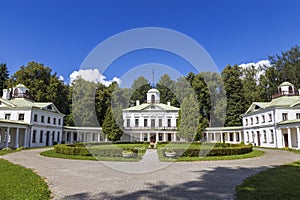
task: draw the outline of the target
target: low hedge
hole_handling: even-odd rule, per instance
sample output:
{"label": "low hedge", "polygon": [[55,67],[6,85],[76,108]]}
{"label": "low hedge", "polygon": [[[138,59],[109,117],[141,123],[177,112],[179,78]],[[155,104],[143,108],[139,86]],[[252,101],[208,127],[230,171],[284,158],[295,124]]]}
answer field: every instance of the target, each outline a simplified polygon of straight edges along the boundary
{"label": "low hedge", "polygon": [[137,155],[138,153],[138,149],[130,148],[124,149],[116,148],[118,149],[112,148],[107,148],[95,149],[83,146],[84,145],[78,144],[73,145],[69,144],[70,145],[63,144],[58,145],[54,146],[54,149],[56,153],[71,155],[89,156],[104,157],[122,157],[122,151],[124,150],[131,151],[135,154]]}
{"label": "low hedge", "polygon": [[[211,156],[223,156],[236,155],[249,153],[253,151],[253,149],[252,145],[238,146],[237,144],[237,147],[220,147],[216,146],[211,149],[208,148],[192,149],[176,148],[172,149],[175,153],[176,151],[176,155],[183,157],[192,157]],[[164,155],[165,153],[165,151],[167,150],[163,150]]]}

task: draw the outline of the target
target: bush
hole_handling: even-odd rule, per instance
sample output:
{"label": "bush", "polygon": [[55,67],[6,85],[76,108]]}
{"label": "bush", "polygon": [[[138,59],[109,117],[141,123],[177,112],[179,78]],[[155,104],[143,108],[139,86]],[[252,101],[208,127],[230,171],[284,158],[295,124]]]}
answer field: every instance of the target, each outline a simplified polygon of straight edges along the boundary
{"label": "bush", "polygon": [[[253,148],[252,149],[252,145],[246,145],[242,146],[235,144],[226,144],[225,147],[222,147],[222,145],[217,145],[212,148],[213,149],[206,148],[202,148],[198,149],[190,148],[187,149],[183,148],[174,148],[173,151],[175,151],[178,156],[187,157],[192,157],[211,156],[223,156],[236,155],[248,153],[252,152]],[[163,153],[165,153],[165,150],[163,150]]]}

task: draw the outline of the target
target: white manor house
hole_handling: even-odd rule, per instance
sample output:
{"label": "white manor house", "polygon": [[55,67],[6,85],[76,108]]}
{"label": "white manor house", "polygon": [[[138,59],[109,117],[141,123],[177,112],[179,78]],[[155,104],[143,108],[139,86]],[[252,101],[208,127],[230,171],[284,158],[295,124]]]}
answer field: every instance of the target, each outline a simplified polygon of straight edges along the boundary
{"label": "white manor house", "polygon": [[[101,127],[69,127],[63,126],[63,120],[64,114],[60,112],[52,102],[35,102],[29,99],[28,90],[24,85],[20,84],[10,90],[6,89],[3,92],[3,96],[0,100],[0,149],[7,147],[13,148],[24,147],[29,148],[34,147],[51,146],[56,143],[93,142],[105,141]],[[211,142],[217,142],[238,143],[242,142],[256,146],[276,148],[289,148],[300,149],[300,100],[299,91],[295,89],[294,85],[288,82],[284,82],[278,88],[278,94],[273,95],[272,102],[253,102],[247,111],[242,116],[243,126],[235,127],[211,127],[207,128],[202,132],[204,141]],[[159,141],[178,141],[176,127],[179,108],[171,106],[169,102],[166,104],[160,103],[160,94],[157,89],[151,88],[147,94],[147,102],[142,104],[137,100],[136,105],[129,108],[123,109],[122,114],[124,125],[124,133],[120,139],[124,141],[145,141],[155,143]]]}

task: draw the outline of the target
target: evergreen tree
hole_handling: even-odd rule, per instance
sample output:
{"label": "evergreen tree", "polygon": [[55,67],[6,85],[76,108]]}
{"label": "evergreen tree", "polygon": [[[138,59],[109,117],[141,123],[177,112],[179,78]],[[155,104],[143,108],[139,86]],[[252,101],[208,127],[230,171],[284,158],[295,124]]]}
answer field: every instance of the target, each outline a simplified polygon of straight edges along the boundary
{"label": "evergreen tree", "polygon": [[134,104],[136,100],[140,100],[140,103],[145,103],[147,99],[147,93],[151,88],[151,87],[148,81],[145,77],[141,76],[135,80],[134,81],[134,82],[131,89],[132,89],[132,94],[130,100],[131,103]]}
{"label": "evergreen tree", "polygon": [[157,84],[157,88],[160,92],[160,102],[165,104],[168,102],[169,102],[174,106],[179,106],[179,104],[176,97],[174,93],[175,91],[175,83],[170,77],[168,74],[163,74],[165,75],[161,76],[159,81]]}
{"label": "evergreen tree", "polygon": [[9,78],[9,73],[7,67],[5,63],[1,63],[0,66],[0,97],[2,97],[3,93],[3,89],[7,89],[8,85],[7,86],[7,81]]}
{"label": "evergreen tree", "polygon": [[122,135],[122,131],[117,124],[112,111],[111,107],[109,107],[106,112],[104,121],[102,127],[102,129],[107,138],[111,141],[115,141],[120,140],[120,139]]}
{"label": "evergreen tree", "polygon": [[223,70],[222,75],[223,79],[226,93],[227,103],[225,126],[238,126],[242,125],[241,119],[240,115],[244,113],[245,112],[247,108],[245,106],[245,100],[244,96],[242,92],[243,88],[242,84],[240,67],[236,65],[232,66],[229,65]]}

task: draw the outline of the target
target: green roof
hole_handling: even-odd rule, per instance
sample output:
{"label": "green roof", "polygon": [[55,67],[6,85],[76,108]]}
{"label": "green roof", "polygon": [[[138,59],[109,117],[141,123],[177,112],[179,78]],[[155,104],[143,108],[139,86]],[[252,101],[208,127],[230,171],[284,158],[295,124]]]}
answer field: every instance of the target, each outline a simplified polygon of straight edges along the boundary
{"label": "green roof", "polygon": [[281,83],[279,87],[282,86],[295,86],[291,83],[286,81],[286,82]]}
{"label": "green roof", "polygon": [[243,130],[243,127],[241,126],[235,126],[231,127],[208,127],[203,130],[204,131],[239,131]]}
{"label": "green roof", "polygon": [[64,130],[68,131],[69,130],[79,130],[94,131],[102,131],[102,128],[100,127],[82,127],[68,126],[64,126],[64,128],[63,126]]}
{"label": "green roof", "polygon": [[122,110],[124,111],[141,111],[147,108],[152,105],[157,106],[157,107],[163,109],[161,110],[170,111],[179,111],[179,108],[172,106],[166,105],[168,104],[158,103],[152,104],[146,103],[144,103],[137,106],[135,106],[128,108]]}
{"label": "green roof", "polygon": [[12,124],[25,125],[29,125],[29,124],[23,121],[11,120],[4,119],[0,119],[0,123],[7,123]]}
{"label": "green roof", "polygon": [[285,107],[289,108],[292,107],[296,107],[298,104],[300,107],[300,96],[283,96],[272,100],[271,102],[253,102],[252,104],[246,112],[246,114],[249,113],[259,110],[268,108],[273,107]]}
{"label": "green roof", "polygon": [[294,119],[292,120],[288,120],[279,122],[278,125],[282,125],[296,123],[300,123],[300,119]]}

